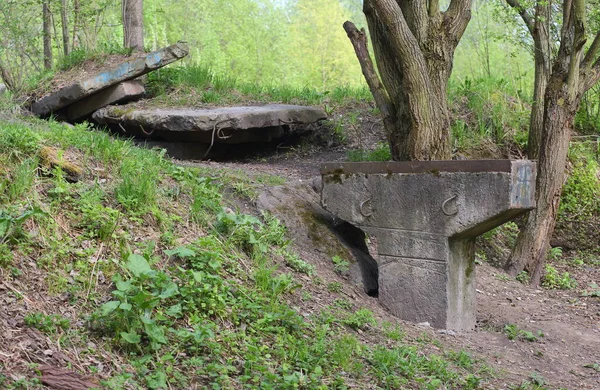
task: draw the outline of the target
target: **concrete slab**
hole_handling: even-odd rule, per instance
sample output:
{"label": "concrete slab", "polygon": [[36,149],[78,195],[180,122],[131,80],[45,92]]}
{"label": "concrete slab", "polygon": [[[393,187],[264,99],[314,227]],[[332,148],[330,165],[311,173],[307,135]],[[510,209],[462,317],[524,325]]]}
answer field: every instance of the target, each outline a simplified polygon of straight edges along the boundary
{"label": "concrete slab", "polygon": [[176,44],[152,53],[124,62],[117,66],[100,73],[66,86],[53,93],[46,96],[34,102],[31,108],[32,112],[39,116],[46,116],[58,110],[76,102],[92,94],[123,81],[133,79],[169,64],[188,55],[188,49],[186,45],[182,43]]}
{"label": "concrete slab", "polygon": [[69,121],[75,121],[88,116],[97,110],[108,105],[127,102],[138,99],[144,94],[145,90],[142,80],[129,80],[102,90],[76,102],[67,107],[67,117]]}
{"label": "concrete slab", "polygon": [[310,124],[327,117],[324,111],[319,108],[293,105],[276,105],[240,107],[229,107],[202,109],[137,109],[124,106],[118,107],[108,106],[93,113],[93,119],[101,124],[116,125],[134,134],[142,129],[144,134],[153,134],[153,138],[160,138],[171,141],[185,141],[211,143],[234,143],[268,142],[283,135],[283,126],[295,124]]}
{"label": "concrete slab", "polygon": [[379,301],[394,314],[403,319],[416,322],[429,322],[432,326],[460,331],[473,329],[475,325],[475,288],[474,241],[477,236],[522,214],[534,207],[535,180],[536,174],[535,163],[530,161],[486,160],[480,161],[449,161],[327,164],[322,168],[323,184],[321,201],[323,206],[339,218],[356,226],[371,236],[377,253],[372,253],[379,265]]}

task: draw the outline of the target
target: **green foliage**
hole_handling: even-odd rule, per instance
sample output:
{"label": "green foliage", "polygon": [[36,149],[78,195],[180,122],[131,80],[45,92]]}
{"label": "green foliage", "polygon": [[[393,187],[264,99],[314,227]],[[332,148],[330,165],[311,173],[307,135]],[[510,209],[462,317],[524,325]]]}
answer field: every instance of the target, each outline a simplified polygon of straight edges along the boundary
{"label": "green foliage", "polygon": [[524,284],[528,284],[530,280],[530,276],[528,272],[524,270],[525,271],[521,271],[516,277],[516,280],[521,283]]}
{"label": "green foliage", "polygon": [[92,318],[92,326],[109,334],[118,334],[123,345],[135,345],[141,352],[148,346],[155,351],[168,342],[165,325],[181,314],[181,304],[176,302],[180,292],[177,285],[165,272],[154,270],[150,265],[147,259],[140,255],[132,254],[128,257],[125,269],[129,272],[129,277],[117,274],[114,279],[116,290],[112,292],[115,299],[104,303]]}
{"label": "green foliage", "polygon": [[37,216],[42,216],[47,214],[35,206],[34,208],[21,212],[16,215],[0,209],[0,244],[3,244],[10,240],[16,239],[22,235],[22,224],[28,219]]}
{"label": "green foliage", "polygon": [[334,269],[336,272],[343,273],[348,271],[349,269],[350,263],[342,258],[338,255],[336,255],[332,257],[332,261],[334,265]]}
{"label": "green foliage", "polygon": [[23,318],[24,322],[27,326],[35,328],[46,334],[54,334],[60,331],[65,331],[69,329],[71,325],[70,320],[57,314],[48,315],[38,312],[33,313],[29,313]]}
{"label": "green foliage", "polygon": [[388,143],[378,143],[374,150],[352,150],[347,152],[347,160],[353,162],[370,161],[374,162],[378,161],[382,162],[391,160],[391,152]]}
{"label": "green foliage", "polygon": [[568,272],[564,272],[561,276],[556,268],[549,264],[545,264],[545,273],[544,277],[542,281],[542,286],[552,289],[574,289],[577,285],[577,281],[570,276]]}
{"label": "green foliage", "polygon": [[342,323],[347,326],[355,330],[365,330],[372,326],[377,325],[377,321],[371,311],[362,307],[361,309],[349,314],[344,318],[342,319]]}
{"label": "green foliage", "polygon": [[506,324],[504,328],[504,332],[507,336],[509,340],[518,340],[523,341],[534,342],[540,340],[538,339],[545,336],[539,329],[535,335],[533,332],[520,329],[517,325],[513,324]]}
{"label": "green foliage", "polygon": [[597,195],[600,191],[600,181],[598,174],[600,168],[596,159],[585,148],[574,146],[571,151],[571,159],[575,159],[572,172],[567,181],[563,187],[559,212],[559,216],[565,218],[578,221],[587,220],[592,216],[600,214],[600,200]]}
{"label": "green foliage", "polygon": [[600,287],[595,283],[590,283],[588,289],[585,290],[581,292],[581,295],[585,297],[599,297],[600,299]]}

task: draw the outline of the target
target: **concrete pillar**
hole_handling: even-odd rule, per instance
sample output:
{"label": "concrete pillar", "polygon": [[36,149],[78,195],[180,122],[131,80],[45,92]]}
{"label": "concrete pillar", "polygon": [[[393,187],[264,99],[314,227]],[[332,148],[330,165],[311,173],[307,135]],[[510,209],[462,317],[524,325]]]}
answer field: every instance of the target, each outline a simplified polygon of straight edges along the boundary
{"label": "concrete pillar", "polygon": [[480,161],[449,161],[327,164],[322,169],[323,180],[322,203],[324,207],[338,217],[362,229],[375,241],[377,253],[373,253],[379,268],[379,297],[381,304],[402,319],[417,322],[429,322],[432,326],[460,331],[473,329],[476,323],[474,241],[477,236],[510,220],[534,207],[535,163],[528,161],[484,160]]}

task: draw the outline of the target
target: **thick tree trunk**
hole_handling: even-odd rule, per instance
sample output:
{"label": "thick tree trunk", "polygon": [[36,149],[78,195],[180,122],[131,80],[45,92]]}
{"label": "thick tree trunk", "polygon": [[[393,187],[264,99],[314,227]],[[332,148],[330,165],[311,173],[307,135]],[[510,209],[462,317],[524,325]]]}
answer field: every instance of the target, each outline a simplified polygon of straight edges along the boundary
{"label": "thick tree trunk", "polygon": [[124,48],[130,48],[136,51],[144,51],[143,26],[143,0],[122,0],[122,14],[124,33]]}
{"label": "thick tree trunk", "polygon": [[538,164],[536,186],[536,208],[530,212],[525,225],[521,230],[506,268],[511,275],[515,276],[525,269],[530,275],[530,284],[539,285],[547,253],[550,238],[553,232],[559,207],[561,191],[566,177],[565,171],[570,139],[573,128],[574,119],[578,105],[578,98],[574,101],[570,100],[568,89],[560,75],[553,75],[546,92],[545,99],[544,122]]}
{"label": "thick tree trunk", "polygon": [[[440,12],[438,2],[432,1],[427,8],[424,2],[381,0],[365,0],[363,9],[368,23],[381,82],[384,87],[385,99],[375,99],[384,116],[384,125],[394,160],[439,160],[451,158],[450,139],[450,118],[447,97],[447,85],[452,69],[454,52],[470,18],[470,2],[453,1],[445,13]],[[355,40],[349,33],[371,90],[376,95],[373,86],[378,84],[377,76],[365,71],[366,56],[358,50]],[[381,101],[386,101],[389,107],[382,107]]]}
{"label": "thick tree trunk", "polygon": [[52,69],[52,31],[51,16],[49,8],[48,1],[44,1],[42,5],[43,9],[43,31],[44,65],[45,69]]}
{"label": "thick tree trunk", "polygon": [[67,56],[70,54],[69,35],[68,23],[67,12],[67,0],[61,0],[61,21],[62,31],[63,49],[64,55]]}

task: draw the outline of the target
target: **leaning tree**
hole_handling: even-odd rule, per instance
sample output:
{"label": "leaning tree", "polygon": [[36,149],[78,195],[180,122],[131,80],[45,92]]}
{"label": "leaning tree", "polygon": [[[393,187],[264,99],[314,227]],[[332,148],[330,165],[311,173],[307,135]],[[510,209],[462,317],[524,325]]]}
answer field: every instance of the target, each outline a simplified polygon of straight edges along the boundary
{"label": "leaning tree", "polygon": [[[539,134],[530,134],[530,147],[537,148],[538,163],[536,187],[536,209],[531,211],[518,236],[515,247],[505,267],[514,276],[524,269],[530,273],[532,285],[539,284],[550,238],[553,232],[559,207],[561,191],[566,177],[565,170],[570,138],[574,128],[574,119],[584,94],[600,80],[600,28],[592,34],[588,25],[588,16],[591,10],[590,4],[596,2],[581,0],[566,0],[556,3],[546,0],[530,1],[530,8],[516,0],[506,0],[521,16],[532,36],[535,48],[535,96],[537,107],[543,107],[542,113],[533,113],[531,128],[536,128]],[[550,32],[551,26],[560,26],[556,38]],[[550,58],[555,38],[558,48],[554,58]],[[541,123],[533,123],[534,119]]]}
{"label": "leaning tree", "polygon": [[439,0],[364,0],[363,10],[367,20],[377,66],[377,72],[368,51],[365,31],[357,29],[353,23],[345,22],[344,27],[353,45],[366,80],[382,115],[386,134],[394,160],[423,160],[446,159],[451,158],[450,139],[450,115],[447,99],[447,86],[452,69],[455,50],[470,20],[472,0],[452,0],[446,10],[441,10]]}

